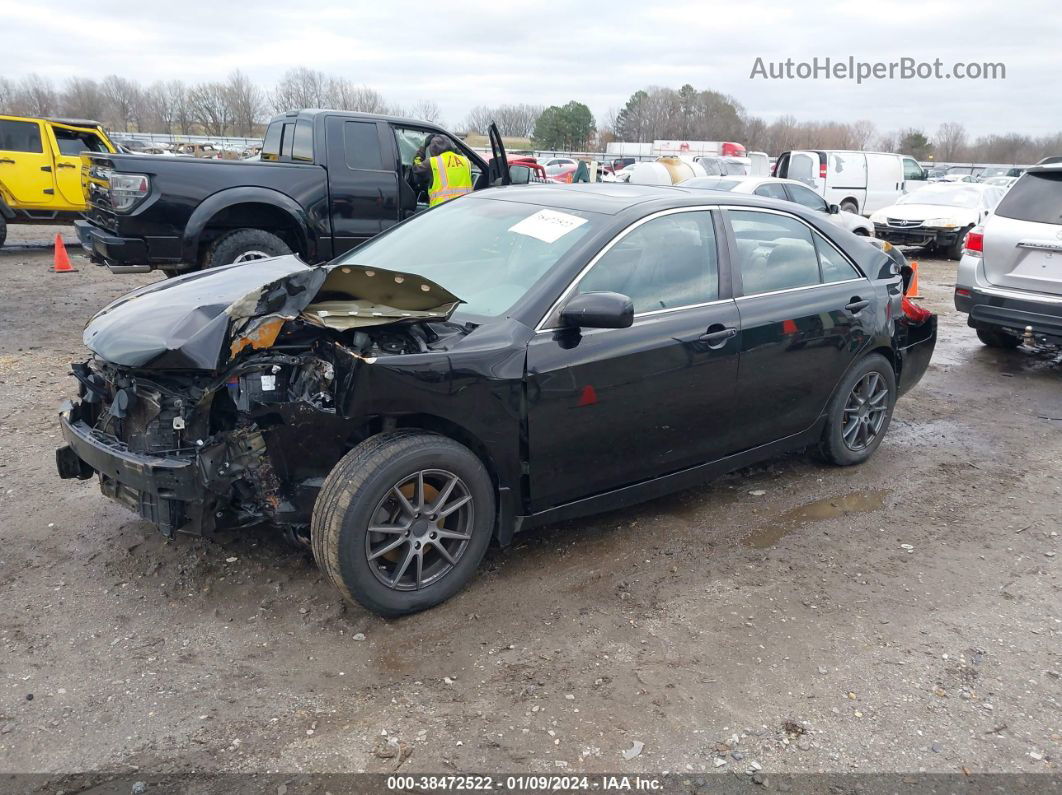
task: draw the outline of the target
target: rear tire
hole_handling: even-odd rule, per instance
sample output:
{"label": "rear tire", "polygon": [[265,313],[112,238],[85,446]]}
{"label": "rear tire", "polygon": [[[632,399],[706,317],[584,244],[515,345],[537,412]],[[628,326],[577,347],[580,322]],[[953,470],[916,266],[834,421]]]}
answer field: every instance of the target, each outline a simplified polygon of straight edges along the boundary
{"label": "rear tire", "polygon": [[827,421],[818,450],[820,457],[830,463],[840,466],[848,466],[862,463],[872,456],[880,444],[889,426],[897,396],[896,376],[891,363],[881,354],[871,354],[854,366],[838,386],[827,410]]}
{"label": "rear tire", "polygon": [[858,203],[854,200],[850,199],[846,199],[841,202],[839,206],[841,210],[853,213],[859,215],[859,210]]}
{"label": "rear tire", "polygon": [[979,339],[983,344],[989,347],[1007,349],[1014,349],[1021,345],[1023,339],[1001,329],[993,328],[977,328],[976,332]]}
{"label": "rear tire", "polygon": [[383,432],[364,441],[344,456],[325,480],[312,513],[311,546],[318,565],[345,597],[385,617],[396,617],[429,608],[455,595],[470,579],[488,547],[495,521],[495,496],[492,482],[481,460],[467,448],[448,437],[417,430]]}
{"label": "rear tire", "polygon": [[282,239],[271,233],[258,229],[239,229],[224,234],[212,243],[204,254],[203,268],[208,268],[231,264],[238,262],[248,262],[259,259],[264,259],[291,254],[291,249]]}

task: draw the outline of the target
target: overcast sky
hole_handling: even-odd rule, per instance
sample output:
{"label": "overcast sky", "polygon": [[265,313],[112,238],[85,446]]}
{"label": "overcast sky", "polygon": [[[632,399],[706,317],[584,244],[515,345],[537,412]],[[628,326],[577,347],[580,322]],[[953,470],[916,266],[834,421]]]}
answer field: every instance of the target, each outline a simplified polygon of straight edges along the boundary
{"label": "overcast sky", "polygon": [[[343,75],[380,91],[389,102],[407,105],[426,97],[436,101],[448,123],[459,124],[473,105],[518,102],[561,104],[573,98],[587,103],[599,120],[639,88],[651,85],[707,87],[734,96],[751,113],[769,120],[788,113],[802,120],[872,120],[881,132],[916,125],[932,134],[943,121],[961,121],[972,135],[994,132],[1054,133],[1062,127],[1062,101],[1060,97],[1062,21],[1057,0],[847,0],[840,2],[798,2],[794,0],[731,0],[725,1],[625,0],[591,3],[434,2],[430,3],[281,0],[78,1],[0,0],[0,75],[17,78],[34,71],[60,82],[72,75],[100,77],[113,72],[146,81],[180,78],[190,82],[222,78],[237,66],[266,87],[292,66],[301,65]],[[998,62],[1006,65],[1006,80],[883,80],[856,85],[854,81],[749,79],[756,56],[772,61],[824,58],[890,61],[906,56],[922,60]]]}

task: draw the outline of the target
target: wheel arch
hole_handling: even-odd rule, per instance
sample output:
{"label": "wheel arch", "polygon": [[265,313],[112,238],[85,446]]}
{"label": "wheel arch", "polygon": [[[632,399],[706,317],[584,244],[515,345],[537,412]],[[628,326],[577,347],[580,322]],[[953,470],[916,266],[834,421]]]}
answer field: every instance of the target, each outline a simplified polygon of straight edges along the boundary
{"label": "wheel arch", "polygon": [[477,434],[467,427],[448,418],[432,414],[420,413],[418,414],[406,414],[392,418],[384,418],[381,422],[381,429],[392,427],[399,429],[420,429],[442,435],[465,446],[483,463],[494,489],[496,501],[496,518],[493,535],[503,546],[509,543],[513,534],[513,517],[515,513],[513,502],[513,489],[518,484],[505,482],[502,469],[486,442]]}
{"label": "wheel arch", "polygon": [[182,242],[182,260],[198,264],[202,250],[220,232],[241,228],[255,228],[278,235],[298,254],[312,260],[316,253],[306,212],[299,204],[285,194],[266,188],[239,187],[221,191],[210,196],[197,207],[186,225]]}

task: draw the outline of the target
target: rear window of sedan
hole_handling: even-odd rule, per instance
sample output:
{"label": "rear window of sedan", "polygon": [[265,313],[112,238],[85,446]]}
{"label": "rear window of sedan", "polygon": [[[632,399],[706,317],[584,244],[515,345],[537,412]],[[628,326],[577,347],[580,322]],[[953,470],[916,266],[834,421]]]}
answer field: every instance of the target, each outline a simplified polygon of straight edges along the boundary
{"label": "rear window of sedan", "polygon": [[995,211],[997,215],[1014,219],[1041,223],[1056,224],[1062,223],[1062,172],[1043,172],[1041,173],[1026,173],[1014,184],[1004,196]]}
{"label": "rear window of sedan", "polygon": [[723,179],[711,177],[695,177],[679,183],[681,187],[704,189],[714,190],[729,191],[741,183],[741,181],[736,179]]}

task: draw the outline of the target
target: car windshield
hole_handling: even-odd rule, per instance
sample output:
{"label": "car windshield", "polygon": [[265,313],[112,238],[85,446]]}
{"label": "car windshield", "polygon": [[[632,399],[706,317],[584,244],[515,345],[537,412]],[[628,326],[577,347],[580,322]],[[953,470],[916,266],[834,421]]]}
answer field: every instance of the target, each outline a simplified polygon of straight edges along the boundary
{"label": "car windshield", "polygon": [[741,180],[710,177],[695,177],[679,183],[682,187],[729,191],[741,183]]}
{"label": "car windshield", "polygon": [[340,260],[342,264],[401,271],[429,278],[463,300],[457,312],[478,317],[494,317],[504,314],[576,243],[596,231],[605,217],[595,213],[545,207],[504,200],[463,198],[448,203],[414,218],[393,230],[362,245]]}
{"label": "car windshield", "polygon": [[953,206],[975,209],[981,201],[981,191],[976,187],[955,183],[929,185],[911,193],[906,194],[897,200],[897,204],[919,204]]}

